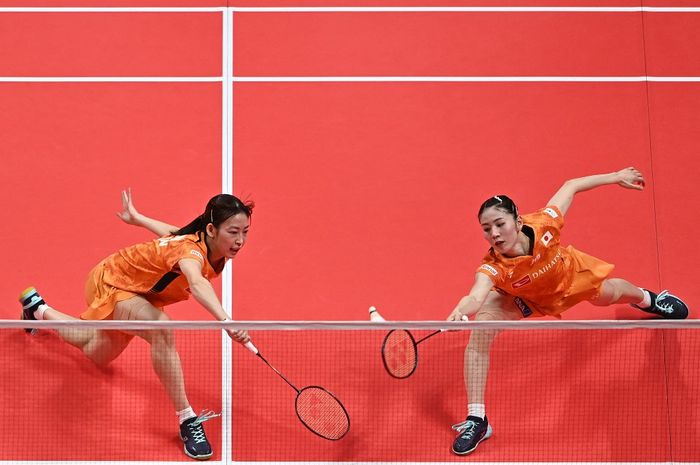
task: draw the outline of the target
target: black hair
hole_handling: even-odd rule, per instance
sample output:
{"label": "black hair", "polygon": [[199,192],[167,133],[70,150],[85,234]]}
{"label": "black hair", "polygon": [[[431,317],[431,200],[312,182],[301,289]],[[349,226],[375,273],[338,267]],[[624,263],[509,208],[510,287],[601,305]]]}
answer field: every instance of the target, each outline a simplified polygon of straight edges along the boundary
{"label": "black hair", "polygon": [[239,213],[243,213],[249,218],[251,217],[254,204],[251,200],[245,203],[235,196],[228,194],[220,194],[211,198],[207,204],[204,213],[193,220],[191,222],[174,233],[176,235],[192,234],[205,231],[208,224],[211,223],[217,228],[229,218]]}
{"label": "black hair", "polygon": [[517,222],[518,215],[518,210],[515,204],[512,199],[505,195],[498,195],[490,198],[483,203],[480,208],[478,214],[478,218],[480,218],[484,211],[489,208],[494,207],[512,215]]}

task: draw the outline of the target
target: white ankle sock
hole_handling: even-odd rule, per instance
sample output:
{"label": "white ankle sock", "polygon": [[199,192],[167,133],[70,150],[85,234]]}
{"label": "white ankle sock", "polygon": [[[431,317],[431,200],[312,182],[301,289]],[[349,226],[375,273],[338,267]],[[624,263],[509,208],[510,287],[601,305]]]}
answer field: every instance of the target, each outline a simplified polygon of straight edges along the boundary
{"label": "white ankle sock", "polygon": [[34,311],[34,316],[36,320],[43,320],[45,311],[50,308],[48,305],[43,304],[38,306],[37,310]]}
{"label": "white ankle sock", "polygon": [[177,412],[176,413],[179,419],[181,425],[184,421],[197,416],[191,407],[187,407],[187,408]]}
{"label": "white ankle sock", "polygon": [[642,308],[646,308],[650,307],[652,303],[651,301],[651,297],[649,293],[649,292],[644,289],[640,288],[640,289],[644,295],[644,297],[642,301],[637,304],[638,306]]}
{"label": "white ankle sock", "polygon": [[485,404],[468,404],[468,416],[475,416],[480,418],[483,419],[485,418]]}

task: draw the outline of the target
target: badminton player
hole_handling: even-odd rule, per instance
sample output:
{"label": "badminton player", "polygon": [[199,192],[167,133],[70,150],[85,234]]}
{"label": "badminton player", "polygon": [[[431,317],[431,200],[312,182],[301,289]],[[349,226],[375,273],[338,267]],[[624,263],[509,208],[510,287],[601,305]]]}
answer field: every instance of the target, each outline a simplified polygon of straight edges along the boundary
{"label": "badminton player", "polygon": [[[447,320],[461,321],[464,315],[477,320],[515,320],[527,317],[556,316],[580,302],[587,301],[596,306],[606,306],[616,304],[629,304],[645,312],[672,319],[685,319],[689,308],[678,298],[665,291],[658,294],[638,287],[623,279],[609,277],[615,266],[570,247],[560,246],[560,232],[564,225],[564,217],[577,193],[606,185],[616,184],[624,188],[640,190],[644,189],[644,178],[638,170],[631,167],[614,173],[589,176],[566,181],[543,209],[521,216],[512,200],[504,195],[493,196],[481,205],[478,216],[485,238],[491,246],[476,274],[475,282],[469,294],[462,298]],[[496,331],[481,330],[473,332],[465,352],[465,381],[468,398],[467,420],[452,427],[459,432],[451,447],[454,453],[461,455],[474,451],[480,442],[491,436],[492,430],[486,417],[484,395],[489,364],[489,353]]]}
{"label": "badminton player", "polygon": [[[221,274],[226,262],[237,255],[246,242],[253,205],[244,203],[232,195],[222,194],[214,197],[207,203],[204,213],[181,229],[140,214],[134,207],[129,190],[122,193],[123,211],[117,214],[126,223],[144,227],[157,234],[159,238],[122,249],[101,261],[88,275],[85,292],[88,309],[80,317],[87,320],[169,320],[162,307],[188,299],[189,294],[217,320],[229,320],[209,280]],[[152,366],[173,404],[180,422],[180,436],[184,443],[184,451],[191,458],[202,460],[210,458],[213,453],[201,423],[213,417],[211,412],[196,415],[187,398],[180,359],[176,349],[172,330],[143,330],[123,331],[67,328],[57,330],[63,340],[82,350],[86,356],[100,366],[107,365],[123,351],[134,336],[139,336],[150,344]],[[76,319],[47,305],[35,288],[29,288],[22,293],[20,300],[23,307],[22,318],[26,320],[65,320]],[[249,340],[246,331],[227,331],[232,338],[242,344]]]}

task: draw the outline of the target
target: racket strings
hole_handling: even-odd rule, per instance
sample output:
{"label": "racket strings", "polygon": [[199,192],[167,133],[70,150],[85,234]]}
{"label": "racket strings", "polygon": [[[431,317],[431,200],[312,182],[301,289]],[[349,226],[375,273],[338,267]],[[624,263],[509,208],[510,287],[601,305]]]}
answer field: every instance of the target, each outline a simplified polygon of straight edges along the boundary
{"label": "racket strings", "polygon": [[416,368],[418,359],[416,344],[414,338],[408,331],[402,330],[392,330],[386,337],[382,349],[382,354],[384,363],[387,370],[391,375],[397,378],[405,378],[411,375]]}
{"label": "racket strings", "polygon": [[331,394],[323,388],[311,386],[303,389],[297,397],[296,404],[296,409],[299,419],[311,430],[317,434],[325,438],[334,440],[342,438],[346,434],[349,429],[349,418],[345,409],[339,401]]}

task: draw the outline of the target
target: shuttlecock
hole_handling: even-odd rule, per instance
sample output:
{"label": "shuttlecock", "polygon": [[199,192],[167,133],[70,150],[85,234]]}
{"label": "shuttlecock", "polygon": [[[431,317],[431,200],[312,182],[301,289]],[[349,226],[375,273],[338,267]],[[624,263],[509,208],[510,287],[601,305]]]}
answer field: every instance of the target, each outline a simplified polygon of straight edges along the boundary
{"label": "shuttlecock", "polygon": [[369,312],[370,320],[373,321],[377,321],[381,322],[386,321],[377,310],[376,307],[372,306],[369,308]]}

